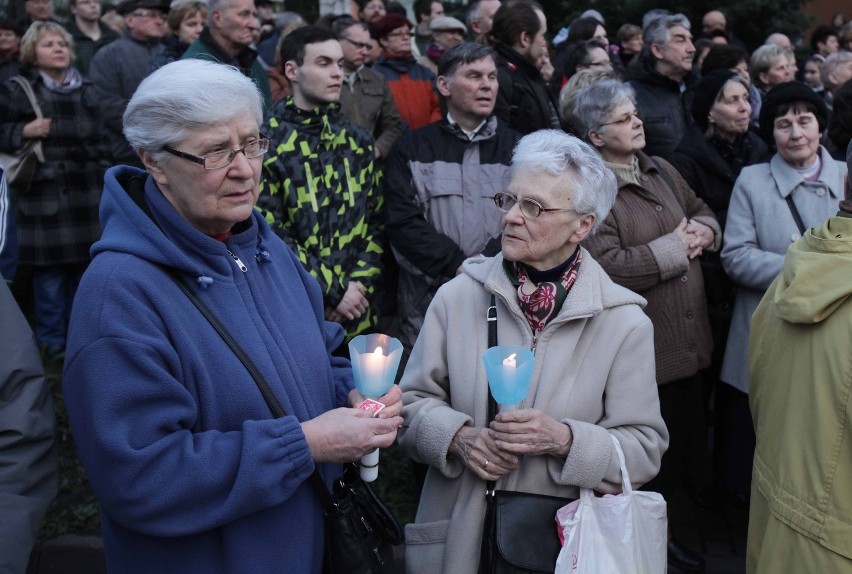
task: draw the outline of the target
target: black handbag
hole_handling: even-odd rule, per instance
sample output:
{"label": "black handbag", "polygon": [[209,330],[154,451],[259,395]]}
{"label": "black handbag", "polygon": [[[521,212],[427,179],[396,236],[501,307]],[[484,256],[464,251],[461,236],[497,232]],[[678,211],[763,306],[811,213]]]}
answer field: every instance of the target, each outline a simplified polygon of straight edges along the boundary
{"label": "black handbag", "polygon": [[[483,532],[479,570],[480,574],[514,574],[553,573],[561,546],[557,532],[556,511],[576,499],[513,491],[496,490],[494,481],[486,481],[486,513]],[[487,312],[489,347],[497,346],[496,313],[496,299],[492,293],[490,306]],[[497,403],[489,392],[488,417],[489,424],[494,419],[497,411]]]}
{"label": "black handbag", "polygon": [[[392,547],[401,544],[404,538],[403,531],[397,519],[360,477],[358,465],[352,463],[345,465],[343,476],[335,481],[333,492],[329,492],[318,469],[308,478],[324,509],[325,519],[324,574],[393,574],[395,570]],[[163,266],[163,268],[211,324],[247,369],[260,390],[275,418],[285,417],[285,412],[275,397],[261,373],[230,333],[212,312],[184,281],[176,269]]]}

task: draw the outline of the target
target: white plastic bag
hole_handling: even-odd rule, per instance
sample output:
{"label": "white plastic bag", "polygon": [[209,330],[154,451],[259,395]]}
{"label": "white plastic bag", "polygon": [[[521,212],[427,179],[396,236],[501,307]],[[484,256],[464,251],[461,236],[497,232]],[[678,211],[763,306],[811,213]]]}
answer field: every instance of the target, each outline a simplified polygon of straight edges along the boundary
{"label": "white plastic bag", "polygon": [[621,447],[615,436],[610,435],[619,458],[623,481],[623,493],[596,498],[592,489],[580,489],[580,499],[569,504],[557,511],[557,519],[564,537],[564,543],[556,564],[555,574],[662,574],[666,573],[667,551],[667,518],[665,501],[659,493],[633,491],[630,482]]}

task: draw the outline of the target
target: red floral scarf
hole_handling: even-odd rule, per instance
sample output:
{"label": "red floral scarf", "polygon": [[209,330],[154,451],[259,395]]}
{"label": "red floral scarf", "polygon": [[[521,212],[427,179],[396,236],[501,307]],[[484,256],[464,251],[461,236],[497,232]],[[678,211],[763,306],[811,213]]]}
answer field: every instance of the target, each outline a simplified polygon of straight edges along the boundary
{"label": "red floral scarf", "polygon": [[538,335],[552,318],[557,315],[576,279],[579,266],[582,260],[581,250],[577,249],[576,254],[565,269],[558,282],[549,282],[543,281],[538,284],[533,292],[528,294],[524,292],[524,284],[529,281],[528,274],[522,265],[515,262],[504,261],[504,267],[517,290],[519,305],[530,325],[534,336]]}

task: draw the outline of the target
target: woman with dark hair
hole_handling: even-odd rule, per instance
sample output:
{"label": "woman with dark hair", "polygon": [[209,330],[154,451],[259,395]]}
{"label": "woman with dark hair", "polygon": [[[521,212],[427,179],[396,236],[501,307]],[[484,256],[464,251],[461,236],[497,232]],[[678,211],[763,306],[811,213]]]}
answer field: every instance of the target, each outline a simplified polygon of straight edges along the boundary
{"label": "woman with dark hair", "polygon": [[747,51],[738,45],[724,44],[715,44],[710,48],[701,65],[701,75],[706,75],[715,70],[728,70],[736,73],[746,81],[749,94],[749,103],[752,109],[751,114],[751,127],[756,130],[762,99],[760,90],[756,87],[752,81],[749,69],[749,57]]}
{"label": "woman with dark hair", "polygon": [[504,3],[494,15],[492,28],[487,38],[500,57],[497,64],[499,89],[494,113],[502,122],[524,135],[545,128],[561,129],[555,100],[540,72],[538,67],[543,55],[548,49],[546,37],[547,22],[541,6],[536,1]]}
{"label": "woman with dark hair", "polygon": [[[749,388],[748,349],[751,317],[769,285],[782,270],[785,253],[791,244],[800,238],[806,228],[818,225],[837,212],[838,201],[843,197],[846,165],[833,159],[819,142],[827,121],[827,111],[823,99],[802,83],[793,81],[777,85],[765,97],[760,117],[762,135],[776,150],[770,161],[743,168],[733,188],[726,223],[721,259],[725,271],[737,287],[730,329],[728,335],[720,377],[729,388],[724,390],[732,412],[740,411],[740,419],[749,417],[747,392]],[[740,464],[752,459],[755,439],[752,424],[740,424],[737,436],[732,437],[741,453]],[[750,479],[750,465],[736,470]]]}
{"label": "woman with dark hair", "polygon": [[[723,231],[733,187],[742,169],[746,166],[768,161],[770,156],[766,144],[748,128],[751,108],[748,98],[748,83],[736,72],[726,69],[718,69],[706,74],[696,86],[691,110],[696,125],[688,129],[672,157],[672,163],[697,195],[712,209]],[[729,329],[734,301],[734,284],[724,272],[718,252],[702,254],[701,263],[714,347],[707,383],[716,387],[714,477],[717,487],[721,487],[741,501],[748,500],[751,467],[750,450],[741,457],[735,430],[741,425],[751,423],[746,410],[744,417],[733,409],[727,399],[729,385],[716,385]]]}
{"label": "woman with dark hair", "polygon": [[35,301],[36,339],[47,357],[57,359],[63,358],[72,303],[81,275],[90,261],[89,248],[100,236],[98,209],[101,194],[103,168],[100,162],[105,153],[98,115],[98,103],[93,95],[90,82],[74,67],[74,44],[70,35],[58,22],[34,22],[24,35],[21,44],[22,77],[30,84],[43,115],[38,118],[22,86],[13,80],[8,80],[0,93],[0,150],[9,153],[17,152],[28,142],[41,142],[45,161],[39,164],[26,193],[18,192],[15,218],[18,232],[20,265],[31,268]]}
{"label": "woman with dark hair", "polygon": [[593,40],[601,47],[609,59],[609,42],[605,28],[597,19],[589,17],[576,18],[570,25],[567,40],[561,44],[554,58],[553,65],[555,71],[551,80],[551,88],[556,94],[576,72],[577,46],[584,45]]}
{"label": "woman with dark hair", "polygon": [[19,57],[20,43],[22,34],[18,26],[6,19],[0,19],[0,83],[5,82],[5,80],[19,73]]}

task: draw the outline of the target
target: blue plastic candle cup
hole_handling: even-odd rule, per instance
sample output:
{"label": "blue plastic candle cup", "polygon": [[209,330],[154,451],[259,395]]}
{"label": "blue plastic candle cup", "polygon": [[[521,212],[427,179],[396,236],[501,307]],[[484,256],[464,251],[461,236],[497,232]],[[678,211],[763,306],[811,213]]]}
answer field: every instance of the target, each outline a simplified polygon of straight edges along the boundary
{"label": "blue plastic candle cup", "polygon": [[495,400],[503,410],[514,408],[525,399],[528,393],[534,367],[534,355],[528,348],[516,345],[499,345],[488,349],[484,352],[482,357],[486,371],[490,390]]}
{"label": "blue plastic candle cup", "polygon": [[368,398],[377,399],[386,393],[391,387],[396,377],[403,349],[401,342],[397,339],[383,334],[358,335],[350,341],[349,348],[354,380],[356,387],[363,396]]}

